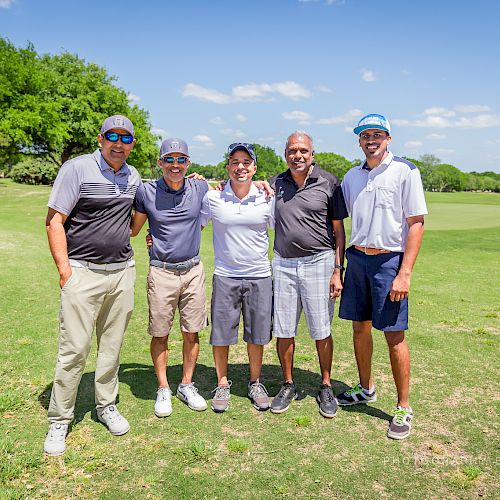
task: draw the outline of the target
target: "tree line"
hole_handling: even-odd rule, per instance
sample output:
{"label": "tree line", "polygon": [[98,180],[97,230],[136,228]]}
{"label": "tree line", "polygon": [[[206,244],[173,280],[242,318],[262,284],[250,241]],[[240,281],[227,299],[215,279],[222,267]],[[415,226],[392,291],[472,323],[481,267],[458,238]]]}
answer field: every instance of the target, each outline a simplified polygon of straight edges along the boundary
{"label": "tree line", "polygon": [[[115,77],[108,75],[105,69],[93,63],[88,63],[74,54],[39,55],[30,43],[24,48],[15,47],[8,39],[0,37],[0,163],[0,174],[12,177],[15,181],[36,184],[51,184],[60,166],[67,160],[82,153],[91,152],[96,146],[96,134],[107,115],[120,114],[128,116],[134,124],[137,143],[128,160],[136,167],[144,178],[154,178],[162,174],[156,166],[159,137],[152,132],[148,113],[128,100],[126,91],[116,86]],[[443,163],[433,155],[423,155],[418,159],[407,158],[419,167],[425,189],[432,191],[489,191],[500,192],[500,175],[493,172],[479,172],[464,173],[452,165]],[[267,179],[286,169],[286,162],[271,147],[255,144],[258,168],[257,179]],[[321,168],[334,174],[341,180],[348,170],[362,161],[358,159],[351,160],[330,151],[315,154],[315,161]],[[216,165],[192,164],[191,169],[210,179],[222,179],[226,177],[226,156]]]}

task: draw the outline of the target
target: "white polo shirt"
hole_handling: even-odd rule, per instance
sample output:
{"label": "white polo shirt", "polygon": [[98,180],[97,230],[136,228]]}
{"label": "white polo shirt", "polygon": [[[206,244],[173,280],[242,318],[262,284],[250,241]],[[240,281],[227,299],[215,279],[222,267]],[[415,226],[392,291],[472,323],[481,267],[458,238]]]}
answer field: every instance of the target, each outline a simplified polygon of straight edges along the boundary
{"label": "white polo shirt", "polygon": [[274,198],[270,200],[252,184],[249,194],[245,199],[241,200],[235,195],[229,181],[223,191],[210,191],[205,194],[202,204],[201,217],[203,227],[212,219],[215,265],[214,274],[226,277],[267,277],[271,275],[271,271],[268,253],[269,243],[267,229],[274,226]]}
{"label": "white polo shirt", "polygon": [[385,249],[397,252],[404,252],[408,230],[406,218],[421,215],[428,214],[427,210],[420,173],[416,166],[407,160],[397,157],[390,152],[383,162],[371,170],[366,166],[366,162],[349,170],[342,181],[342,188],[347,208],[352,220],[351,236],[349,244],[354,245]]}

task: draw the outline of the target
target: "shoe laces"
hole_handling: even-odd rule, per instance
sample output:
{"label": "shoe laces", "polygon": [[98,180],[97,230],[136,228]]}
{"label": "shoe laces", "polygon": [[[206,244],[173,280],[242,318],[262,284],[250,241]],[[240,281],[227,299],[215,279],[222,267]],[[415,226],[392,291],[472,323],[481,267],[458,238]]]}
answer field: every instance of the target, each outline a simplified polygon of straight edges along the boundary
{"label": "shoe laces", "polygon": [[198,395],[198,389],[194,384],[190,384],[183,387],[182,390],[186,395],[186,396],[190,396],[195,397]]}
{"label": "shoe laces", "polygon": [[290,392],[294,392],[295,390],[294,384],[286,383],[284,384],[283,384],[276,398],[280,399],[285,398],[289,391]]}
{"label": "shoe laces", "polygon": [[399,425],[403,425],[405,423],[405,419],[407,415],[411,414],[411,411],[405,408],[404,408],[399,407],[394,410],[394,419],[395,423]]}
{"label": "shoe laces", "polygon": [[259,382],[255,382],[255,383],[250,385],[249,394],[254,398],[260,397],[264,397],[268,396],[268,394],[267,390],[263,384]]}
{"label": "shoe laces", "polygon": [[346,391],[345,392],[346,395],[353,395],[358,393],[363,392],[362,388],[360,384],[357,384],[357,385],[351,388]]}
{"label": "shoe laces", "polygon": [[230,388],[232,384],[232,381],[228,381],[227,385],[223,386],[218,386],[210,392],[215,393],[213,399],[220,399],[224,400],[225,399],[229,399],[230,393]]}
{"label": "shoe laces", "polygon": [[321,389],[321,393],[323,397],[323,398],[327,400],[327,402],[331,402],[335,401],[335,397],[334,395],[331,387],[326,387]]}
{"label": "shoe laces", "polygon": [[159,399],[163,401],[168,400],[170,395],[169,392],[169,388],[167,387],[165,388],[159,388],[157,392]]}

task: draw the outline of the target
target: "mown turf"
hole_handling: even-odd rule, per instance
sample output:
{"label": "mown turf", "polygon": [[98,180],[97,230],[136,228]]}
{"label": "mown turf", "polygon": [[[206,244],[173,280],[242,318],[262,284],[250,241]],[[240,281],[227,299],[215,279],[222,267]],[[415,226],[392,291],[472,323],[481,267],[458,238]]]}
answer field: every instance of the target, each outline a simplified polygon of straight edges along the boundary
{"label": "mown turf", "polygon": [[[316,353],[302,320],[296,354],[296,380],[302,396],[284,415],[255,412],[246,397],[248,364],[242,343],[230,352],[230,370],[233,386],[230,411],[221,415],[210,412],[196,413],[174,399],[172,417],[157,420],[152,411],[156,385],[149,355],[145,290],[147,263],[142,234],[135,242],[137,266],[136,306],[123,348],[119,405],[133,428],[126,436],[112,437],[96,418],[93,402],[94,348],[80,386],[74,427],[68,437],[68,450],[64,458],[43,458],[42,447],[47,427],[46,411],[57,350],[58,304],[57,274],[47,246],[44,225],[48,188],[21,186],[0,179],[0,273],[2,313],[0,317],[0,415],[0,498],[140,498],[397,498],[446,498],[495,497],[498,490],[498,351],[500,327],[499,272],[500,224],[498,195],[474,193],[430,194],[426,235],[412,283],[409,341],[412,353],[412,378],[411,399],[415,414],[413,436],[404,442],[389,441],[384,435],[396,399],[386,347],[380,332],[375,332],[374,376],[380,399],[373,405],[340,410],[333,421],[320,417],[314,398],[319,381]],[[335,345],[333,376],[337,392],[357,380],[349,323],[335,318],[333,330]],[[206,330],[201,335],[202,349],[195,379],[202,394],[208,399],[216,379]],[[263,377],[271,395],[277,392],[282,378],[273,345],[265,350]],[[175,389],[181,375],[181,344],[178,326],[171,334],[169,378]],[[210,227],[203,233],[202,256],[207,272],[207,287],[210,292],[213,263]],[[477,218],[468,216],[478,206]]]}

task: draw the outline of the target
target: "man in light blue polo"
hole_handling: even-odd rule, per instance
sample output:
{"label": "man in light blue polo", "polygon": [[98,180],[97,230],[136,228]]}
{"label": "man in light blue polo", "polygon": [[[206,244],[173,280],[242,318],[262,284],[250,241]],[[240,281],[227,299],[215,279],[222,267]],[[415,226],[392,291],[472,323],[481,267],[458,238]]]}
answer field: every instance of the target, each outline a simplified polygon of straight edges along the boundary
{"label": "man in light blue polo", "polygon": [[371,363],[373,348],[372,327],[384,331],[389,350],[392,369],[398,396],[397,408],[388,430],[388,437],[395,439],[405,439],[410,433],[413,412],[409,400],[410,355],[404,331],[408,328],[408,296],[412,270],[420,248],[423,236],[424,215],[428,214],[419,170],[410,162],[394,155],[388,150],[391,139],[389,122],[383,115],[369,114],[361,119],[353,132],[359,136],[359,144],[366,157],[365,162],[347,172],[342,182],[344,197],[352,222],[350,245],[346,253],[348,262],[339,312],[339,317],[353,321],[353,341],[360,380],[359,384],[337,396],[339,405],[351,405],[376,401],[376,393],[371,374]]}
{"label": "man in light blue polo", "polygon": [[238,343],[239,316],[243,313],[244,335],[249,359],[250,379],[248,386],[248,396],[257,410],[264,411],[270,407],[267,391],[260,379],[264,346],[271,341],[272,281],[268,250],[269,243],[267,230],[274,225],[274,202],[251,183],[256,170],[256,155],[252,144],[234,143],[229,146],[227,170],[230,178],[223,191],[209,191],[204,197],[202,209],[203,225],[212,220],[215,267],[213,278],[211,317],[212,328],[210,342],[212,346],[218,381],[211,407],[215,412],[222,413],[228,409],[231,383],[228,379],[228,358],[230,346]]}
{"label": "man in light blue polo", "polygon": [[207,409],[206,401],[199,393],[192,380],[199,352],[199,331],[207,325],[204,268],[199,256],[201,236],[201,205],[204,196],[209,189],[207,182],[185,177],[190,161],[187,143],[181,139],[169,138],[162,142],[158,162],[163,174],[158,180],[149,182],[141,186],[137,193],[131,231],[132,237],[138,234],[144,223],[148,219],[152,240],[150,251],[150,269],[147,281],[149,312],[149,333],[151,337],[150,350],[159,386],[154,407],[155,416],[166,417],[172,413],[171,394],[166,372],[168,351],[168,339],[175,313],[178,308],[183,341],[183,362],[182,379],[177,389],[177,397],[193,410],[200,411]]}

